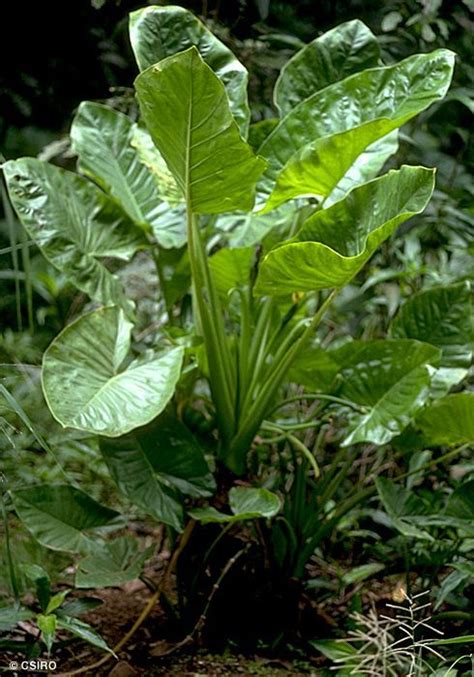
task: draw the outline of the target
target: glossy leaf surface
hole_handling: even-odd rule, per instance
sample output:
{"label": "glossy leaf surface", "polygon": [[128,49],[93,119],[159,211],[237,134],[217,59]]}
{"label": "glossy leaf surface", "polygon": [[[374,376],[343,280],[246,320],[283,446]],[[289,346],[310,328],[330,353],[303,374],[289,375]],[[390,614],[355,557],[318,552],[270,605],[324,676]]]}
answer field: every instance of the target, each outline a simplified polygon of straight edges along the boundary
{"label": "glossy leaf surface", "polygon": [[[309,142],[314,143],[320,139],[346,131],[372,121],[383,119],[390,121],[394,128],[402,125],[434,102],[443,98],[450,83],[454,62],[454,54],[448,50],[438,50],[432,53],[412,56],[393,66],[371,69],[355,74],[320,91],[304,100],[285,116],[278,126],[262,144],[259,153],[269,160],[269,166],[259,188],[268,194],[276,178],[287,162]],[[384,134],[391,130],[387,128]]]}
{"label": "glossy leaf surface", "polygon": [[[179,199],[178,189],[164,162],[145,131],[141,130],[125,115],[103,105],[91,102],[82,102],[71,127],[72,148],[80,156],[79,168],[115,198],[134,222],[144,228],[151,228],[159,245],[166,247],[181,247],[185,242],[185,221],[184,210],[180,209],[182,217],[170,226],[169,212],[177,208],[164,201]],[[141,152],[136,152],[138,144]],[[147,144],[147,139],[152,147]]]}
{"label": "glossy leaf surface", "polygon": [[254,155],[252,149],[241,137],[230,110],[225,89],[217,77],[201,58],[197,49],[193,47],[184,52],[167,58],[140,74],[135,82],[142,116],[157,148],[165,159],[192,211],[196,213],[218,213],[227,211],[251,209],[253,205],[255,185],[265,166],[264,161]]}
{"label": "glossy leaf surface", "polygon": [[100,504],[83,492],[69,485],[39,485],[11,492],[13,503],[16,511],[22,522],[37,541],[50,549],[77,552],[84,552],[91,548],[89,533],[108,524],[117,517],[118,513]]}
{"label": "glossy leaf surface", "polygon": [[293,240],[272,249],[261,262],[255,293],[266,294],[283,294],[298,291],[311,291],[328,288],[339,288],[348,283],[363,266],[382,242],[389,237],[398,226],[412,216],[422,211],[428,202],[434,186],[434,172],[425,168],[404,166],[399,170],[390,172],[384,176],[355,188],[342,200],[309,218]]}
{"label": "glossy leaf surface", "polygon": [[452,394],[438,400],[422,411],[416,420],[416,424],[421,430],[428,443],[434,445],[450,445],[470,443],[474,443],[474,393],[466,392]]}
{"label": "glossy leaf surface", "polygon": [[147,423],[162,411],[172,396],[180,373],[184,350],[180,347],[174,348],[159,356],[146,354],[127,365],[124,364],[130,348],[132,326],[118,307],[101,309],[85,315],[64,329],[44,353],[42,378],[44,394],[51,412],[61,425],[99,434],[116,437]]}
{"label": "glossy leaf surface", "polygon": [[[363,152],[375,142],[383,137],[395,127],[389,120],[375,120],[355,128],[322,138],[303,147],[292,156],[278,175],[275,186],[262,213],[270,211],[284,202],[300,196],[311,196],[323,200],[331,195],[339,186],[339,192],[343,191],[343,185],[356,182],[361,184],[363,178],[368,175],[370,179],[373,178],[372,172],[380,168],[379,156],[372,157]],[[393,143],[389,146],[392,153],[396,150],[398,145]],[[360,157],[360,162],[348,176],[349,171]],[[369,158],[373,160],[374,164],[368,164]],[[382,156],[385,162],[387,153]]]}
{"label": "glossy leaf surface", "polygon": [[8,162],[3,166],[11,199],[21,221],[46,258],[78,288],[93,299],[105,304],[116,303],[126,307],[129,303],[124,298],[121,283],[103,264],[102,259],[108,257],[129,260],[137,250],[147,246],[146,238],[116,204],[98,188],[85,178],[47,163],[31,158],[24,158]]}
{"label": "glossy leaf surface", "polygon": [[130,13],[130,40],[140,71],[144,70],[169,56],[187,50],[192,46],[196,47],[204,60],[224,84],[232,113],[245,137],[250,116],[247,100],[247,88],[248,74],[246,69],[236,58],[234,54],[189,11],[180,6],[171,6],[164,7],[147,7]]}
{"label": "glossy leaf surface", "polygon": [[349,191],[356,186],[371,180],[377,176],[382,169],[389,158],[397,152],[398,148],[398,129],[371,144],[358,156],[332,191],[324,201],[324,207],[327,208],[344,197]]}
{"label": "glossy leaf surface", "polygon": [[360,406],[367,411],[359,413],[351,413],[349,420],[349,433],[344,444],[365,441],[384,444],[405,428],[429,396],[429,387],[434,368],[440,361],[440,351],[433,346],[413,340],[391,340],[351,341],[339,348],[331,350],[310,349],[296,361],[291,376],[293,382],[304,384],[310,391],[331,393]]}
{"label": "glossy leaf surface", "polygon": [[379,65],[380,51],[378,41],[367,26],[359,20],[353,20],[341,24],[311,42],[293,56],[282,69],[275,86],[274,99],[282,117],[291,112],[296,105],[320,90],[359,71]]}

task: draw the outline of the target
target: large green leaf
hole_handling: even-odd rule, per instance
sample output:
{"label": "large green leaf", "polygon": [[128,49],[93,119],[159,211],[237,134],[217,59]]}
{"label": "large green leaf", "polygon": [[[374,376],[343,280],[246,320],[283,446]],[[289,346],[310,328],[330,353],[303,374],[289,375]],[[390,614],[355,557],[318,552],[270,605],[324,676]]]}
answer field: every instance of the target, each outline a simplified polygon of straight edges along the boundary
{"label": "large green leaf", "polygon": [[152,458],[138,442],[135,435],[127,435],[123,437],[111,439],[102,438],[100,442],[101,451],[110,473],[122,494],[128,498],[132,503],[140,508],[157,520],[172,527],[178,531],[182,531],[183,521],[183,511],[182,502],[177,492],[162,482],[154,470],[152,463]]}
{"label": "large green leaf", "polygon": [[180,530],[182,526],[183,516],[182,502],[175,490],[195,497],[210,496],[215,487],[215,483],[201,449],[188,429],[180,421],[165,413],[151,424],[119,439],[101,439],[100,444],[101,451],[113,478],[122,493],[148,514],[160,521]]}
{"label": "large green leaf", "polygon": [[[290,158],[279,174],[272,192],[261,213],[263,214],[274,209],[284,202],[300,196],[311,196],[321,200],[334,194],[335,197],[340,196],[354,185],[362,184],[366,177],[370,179],[377,173],[389,155],[396,151],[398,146],[397,140],[392,136],[388,139],[383,137],[396,126],[390,120],[378,119],[348,130],[321,138],[310,144],[304,146]],[[383,138],[383,147],[379,141],[374,153],[367,149]]]}
{"label": "large green leaf", "polygon": [[97,549],[91,554],[81,560],[75,578],[75,587],[80,588],[98,588],[120,586],[129,581],[136,579],[141,575],[144,563],[151,555],[156,546],[152,545],[141,552],[137,540],[129,536],[124,536],[107,543],[101,549]]}
{"label": "large green leaf", "polygon": [[160,355],[146,354],[126,366],[125,362],[130,349],[132,324],[125,318],[123,311],[115,306],[94,311],[80,318],[65,328],[51,344],[44,354],[42,375],[43,389],[50,410],[61,425],[113,437],[117,437],[149,422],[163,410],[173,394],[180,372],[183,355],[183,347],[174,348]]}
{"label": "large green leaf", "polygon": [[391,329],[392,336],[396,338],[413,338],[433,344],[442,350],[441,364],[443,367],[466,368],[470,366],[472,360],[473,332],[473,326],[470,288],[468,282],[448,286],[431,288],[414,295],[405,302],[392,324]]}
{"label": "large green leaf", "polygon": [[367,147],[355,160],[343,177],[324,201],[324,207],[327,208],[335,202],[343,198],[351,189],[376,177],[382,169],[389,158],[397,152],[398,148],[398,130],[396,130],[379,139]]}
{"label": "large green leaf", "polygon": [[450,83],[454,62],[454,54],[447,50],[438,50],[430,54],[414,55],[393,66],[369,69],[361,73],[357,73],[310,96],[292,109],[263,143],[259,152],[271,162],[261,183],[261,189],[268,194],[276,178],[287,162],[309,142],[314,143],[320,139],[349,130],[372,121],[383,119],[390,122],[382,135],[403,124],[430,105],[444,96]]}
{"label": "large green leaf", "polygon": [[359,71],[379,65],[380,49],[376,38],[367,26],[359,20],[353,20],[341,24],[312,41],[292,57],[282,69],[275,86],[274,99],[282,117],[291,112],[295,106],[320,90]]}
{"label": "large green leaf", "polygon": [[303,384],[312,391],[329,392],[364,408],[365,412],[351,414],[349,422],[349,435],[344,444],[365,441],[383,444],[402,431],[425,402],[429,394],[430,377],[440,358],[440,350],[431,345],[408,339],[393,340],[352,341],[334,350],[309,350],[298,359],[291,375],[292,381]]}
{"label": "large green leaf", "polygon": [[156,421],[135,433],[138,444],[149,460],[155,472],[161,480],[167,482],[184,494],[195,497],[208,497],[213,493],[216,487],[214,479],[210,471],[202,449],[189,429],[176,417],[164,411]]}
{"label": "large green leaf", "polygon": [[166,161],[193,213],[216,213],[241,209],[246,210],[251,209],[254,201],[255,185],[265,166],[264,161],[254,155],[252,149],[240,136],[238,128],[232,116],[224,86],[202,59],[196,48],[192,47],[186,51],[166,59],[142,72],[136,80],[136,88],[143,118],[155,144]]}
{"label": "large green leaf", "polygon": [[202,523],[231,523],[253,519],[274,517],[279,511],[281,507],[280,497],[264,488],[234,487],[229,491],[229,504],[232,514],[223,513],[210,506],[203,508],[197,508],[189,511],[190,516]]}
{"label": "large green leaf", "polygon": [[335,351],[330,351],[332,360],[340,365],[338,394],[351,401],[367,408],[367,412],[353,415],[350,420],[348,435],[344,441],[345,446],[359,442],[371,442],[377,444],[385,444],[396,435],[400,434],[413,419],[416,413],[425,403],[429,395],[429,388],[434,366],[440,361],[440,351],[431,345],[411,340],[374,340],[372,341],[354,341]]}
{"label": "large green leaf", "polygon": [[472,361],[473,329],[470,286],[467,282],[453,285],[428,289],[412,296],[402,307],[391,326],[391,334],[395,337],[415,338],[435,345],[442,349],[442,359],[432,385],[432,397],[444,396],[450,388],[464,378]]}
{"label": "large green leaf", "polygon": [[434,172],[425,168],[403,166],[399,171],[392,171],[380,178],[354,188],[344,199],[310,217],[293,240],[270,250],[261,264],[255,290],[258,294],[279,294],[342,287],[352,279],[372,255],[377,247],[402,223],[425,208],[434,187]]}
{"label": "large green leaf", "polygon": [[231,110],[244,136],[247,130],[250,116],[247,100],[247,89],[248,73],[244,66],[236,59],[235,55],[198,20],[194,14],[179,6],[158,7],[153,5],[130,13],[130,37],[133,50],[140,70],[144,70],[169,56],[187,49],[194,45],[199,51],[202,57],[223,83],[226,89]]}
{"label": "large green leaf", "polygon": [[5,163],[3,167],[11,199],[21,221],[46,258],[78,288],[94,299],[105,304],[116,303],[125,307],[129,304],[124,297],[121,283],[103,264],[102,260],[108,256],[128,261],[137,250],[148,245],[145,236],[110,198],[88,180],[78,175],[33,158],[24,158]]}
{"label": "large green leaf", "polygon": [[159,245],[169,248],[182,246],[185,242],[185,216],[181,207],[181,218],[171,223],[167,215],[171,208],[166,200],[176,201],[179,197],[178,189],[174,180],[148,135],[123,114],[98,103],[82,102],[71,126],[72,148],[80,157],[79,169],[89,176],[116,199],[134,222],[143,227],[151,227]]}
{"label": "large green leaf", "polygon": [[100,504],[83,492],[69,485],[38,485],[27,488],[11,491],[11,495],[16,512],[25,526],[40,543],[51,549],[75,552],[87,552],[93,546],[88,534],[98,528],[108,524],[117,517],[118,513]]}
{"label": "large green leaf", "polygon": [[416,424],[421,430],[428,444],[437,445],[454,445],[474,442],[474,393],[470,392],[449,395],[434,402],[420,413],[416,420]]}

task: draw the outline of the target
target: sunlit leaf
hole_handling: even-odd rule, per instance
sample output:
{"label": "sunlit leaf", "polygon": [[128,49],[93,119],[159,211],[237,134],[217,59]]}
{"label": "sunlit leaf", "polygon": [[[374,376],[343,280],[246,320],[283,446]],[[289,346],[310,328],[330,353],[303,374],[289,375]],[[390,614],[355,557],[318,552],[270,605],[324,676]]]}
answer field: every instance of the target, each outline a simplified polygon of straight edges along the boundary
{"label": "sunlit leaf", "polygon": [[270,250],[261,263],[255,290],[256,294],[283,294],[298,291],[311,291],[328,288],[340,288],[349,282],[370,258],[378,246],[393,233],[400,224],[424,209],[431,195],[434,184],[434,172],[425,168],[404,166],[399,170],[390,172],[384,176],[355,188],[342,200],[315,214],[307,220],[294,239]]}
{"label": "sunlit leaf", "polygon": [[[159,245],[166,247],[180,247],[186,242],[184,208],[171,207],[169,201],[176,202],[179,197],[178,189],[174,180],[148,135],[123,114],[98,103],[82,102],[71,126],[72,148],[80,156],[79,168],[116,199],[134,222],[144,228],[151,229]],[[175,221],[169,219],[169,212],[174,209],[176,213]]]}
{"label": "sunlit leaf", "polygon": [[384,120],[393,127],[384,129],[382,136],[400,126],[445,95],[451,79],[454,62],[454,54],[447,50],[438,50],[428,54],[414,55],[393,66],[370,69],[350,76],[317,92],[294,107],[262,144],[259,153],[269,160],[269,165],[258,189],[269,194],[279,173],[290,159],[309,143],[314,143],[323,138],[346,131],[376,120]]}
{"label": "sunlit leaf", "polygon": [[159,355],[146,353],[128,364],[126,362],[130,347],[132,326],[118,307],[110,307],[91,312],[66,327],[50,345],[44,355],[42,378],[44,394],[53,416],[64,426],[113,437],[117,437],[149,422],[161,412],[173,395],[180,372],[184,349],[180,347],[173,348]]}
{"label": "sunlit leaf", "polygon": [[377,39],[362,21],[355,19],[341,24],[312,41],[292,57],[282,69],[275,86],[274,99],[282,117],[292,111],[294,107],[320,90],[359,71],[379,65],[380,49]]}
{"label": "sunlit leaf", "polygon": [[204,60],[224,84],[232,113],[244,136],[247,130],[250,116],[247,100],[247,90],[248,72],[232,52],[191,12],[179,6],[156,7],[152,6],[137,10],[130,14],[130,40],[140,70],[144,70],[169,56],[188,49],[192,46],[196,47]]}
{"label": "sunlit leaf", "polygon": [[193,47],[184,52],[169,57],[141,73],[135,82],[143,119],[156,145],[181,189],[192,211],[196,213],[216,213],[241,209],[252,209],[255,185],[265,166],[264,161],[254,156],[253,151],[241,137],[230,110],[225,88],[217,77],[201,58],[197,49]]}
{"label": "sunlit leaf", "polygon": [[78,288],[92,298],[104,304],[114,303],[127,307],[131,304],[124,297],[121,282],[104,266],[103,259],[110,257],[128,261],[138,249],[148,246],[144,235],[116,204],[98,188],[85,178],[47,163],[31,158],[23,158],[3,165],[11,199],[21,221],[46,258]]}

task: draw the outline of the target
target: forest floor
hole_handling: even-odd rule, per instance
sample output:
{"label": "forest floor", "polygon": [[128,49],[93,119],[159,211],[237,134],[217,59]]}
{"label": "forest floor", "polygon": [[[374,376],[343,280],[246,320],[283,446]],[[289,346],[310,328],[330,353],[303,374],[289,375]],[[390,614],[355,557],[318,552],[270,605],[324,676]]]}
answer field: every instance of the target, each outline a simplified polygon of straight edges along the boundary
{"label": "forest floor", "polygon": [[[151,614],[119,653],[119,659],[110,658],[100,666],[93,667],[103,656],[91,647],[84,645],[84,651],[77,653],[77,642],[65,647],[56,659],[58,666],[55,674],[68,674],[80,669],[84,675],[119,677],[132,677],[136,675],[158,675],[206,677],[238,675],[269,677],[279,677],[289,675],[317,675],[321,674],[310,661],[287,658],[271,658],[259,655],[245,655],[228,651],[218,654],[192,644],[174,651],[177,644],[159,637],[166,617],[163,609],[158,603]],[[127,632],[146,604],[151,594],[140,581],[120,587],[94,591],[93,596],[102,599],[104,603],[83,617],[89,623],[103,636],[110,646],[115,646]]]}

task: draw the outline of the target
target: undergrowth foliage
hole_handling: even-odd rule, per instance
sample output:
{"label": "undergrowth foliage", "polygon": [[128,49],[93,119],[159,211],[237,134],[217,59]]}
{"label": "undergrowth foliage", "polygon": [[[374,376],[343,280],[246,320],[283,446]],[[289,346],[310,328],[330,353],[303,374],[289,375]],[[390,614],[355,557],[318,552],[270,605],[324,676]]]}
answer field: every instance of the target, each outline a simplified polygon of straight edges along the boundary
{"label": "undergrowth foliage", "polygon": [[[240,638],[245,605],[255,601],[255,635],[276,606],[265,640],[277,642],[299,628],[298,609],[314,557],[322,554],[326,543],[378,494],[382,507],[371,516],[407,543],[446,541],[457,579],[438,593],[439,606],[452,590],[469,584],[467,538],[472,532],[472,479],[430,505],[414,488],[425,471],[463,452],[474,438],[474,397],[464,386],[471,360],[470,286],[461,276],[447,285],[428,286],[406,300],[382,336],[368,337],[337,331],[337,318],[364,277],[364,267],[402,224],[426,210],[435,186],[435,168],[395,164],[400,128],[447,95],[455,56],[447,48],[410,56],[397,63],[383,64],[377,39],[358,19],[341,24],[300,49],[281,70],[274,91],[275,117],[253,123],[247,98],[248,70],[195,16],[180,7],[147,7],[130,14],[130,37],[139,72],[135,82],[137,105],[128,115],[102,103],[83,101],[75,114],[70,133],[71,146],[78,159],[76,172],[36,158],[22,158],[2,164],[10,201],[25,230],[56,273],[90,300],[44,351],[41,370],[42,393],[54,421],[51,439],[38,432],[24,407],[15,379],[1,391],[9,414],[34,436],[36,447],[58,460],[60,481],[12,484],[2,492],[5,534],[13,513],[42,547],[77,557],[73,586],[82,589],[121,585],[140,576],[156,547],[143,548],[126,530],[128,514],[143,515],[166,527],[172,556],[141,623],[175,572],[178,595],[173,614],[181,618],[185,645],[201,635],[219,593],[230,595],[237,621],[226,629]],[[17,604],[0,609],[0,620],[7,631],[24,619],[35,619],[48,652],[58,630],[66,630],[113,654],[99,635],[76,616],[90,607],[68,608],[67,590],[52,596],[49,574],[35,564],[23,572],[36,586],[40,613],[20,604],[17,564],[8,549],[11,590]],[[118,491],[110,506],[85,492],[85,484],[62,468],[61,446],[67,442],[101,460],[105,480]],[[396,672],[408,659],[391,635],[393,621],[384,620],[379,627],[387,647],[356,656],[358,673],[388,656]],[[153,263],[159,292],[153,319],[129,290],[125,270],[140,276]],[[380,475],[387,446],[409,461],[408,470],[391,480]],[[374,470],[355,486],[349,476],[368,453]],[[373,562],[349,573],[342,585],[350,585],[379,571]],[[7,442],[16,445],[8,417],[0,420]],[[32,382],[40,375],[24,366],[24,376]],[[248,598],[237,599],[247,585]]]}

